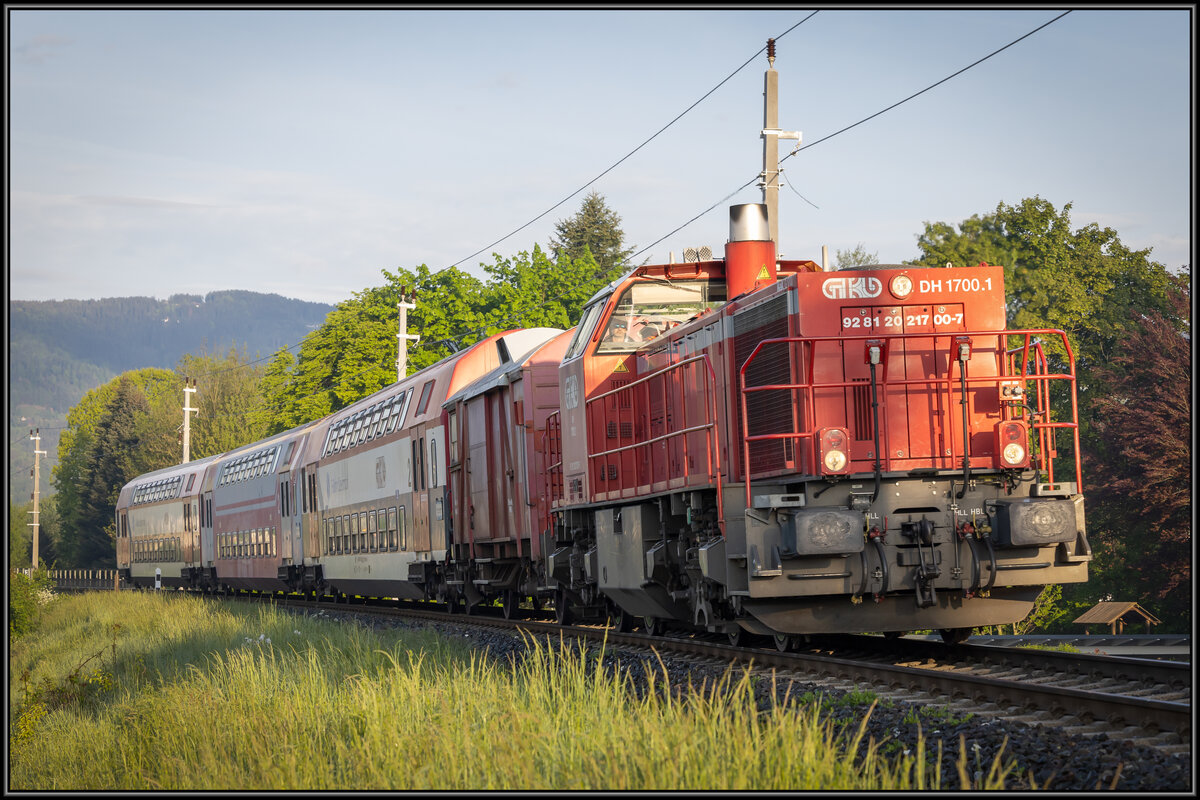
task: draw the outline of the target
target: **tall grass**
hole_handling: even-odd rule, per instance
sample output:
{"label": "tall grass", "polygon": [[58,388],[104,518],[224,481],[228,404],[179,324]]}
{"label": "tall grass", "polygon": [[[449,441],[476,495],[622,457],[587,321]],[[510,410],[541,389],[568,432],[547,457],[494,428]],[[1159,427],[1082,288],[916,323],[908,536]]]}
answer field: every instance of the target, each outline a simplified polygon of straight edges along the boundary
{"label": "tall grass", "polygon": [[[125,593],[64,598],[47,613],[43,629],[20,640],[10,657],[10,788],[16,790],[378,790],[653,790],[908,789],[937,788],[937,768],[927,765],[920,744],[912,757],[884,758],[875,742],[862,742],[862,728],[844,738],[818,716],[817,705],[781,704],[759,712],[748,674],[728,672],[719,686],[681,696],[667,690],[664,670],[651,671],[657,686],[640,693],[602,664],[595,651],[531,640],[527,654],[515,667],[491,661],[459,643],[430,634],[379,631],[256,607],[211,603],[172,594]],[[996,765],[980,786],[971,787],[961,752],[958,765],[964,788],[1002,788],[1005,773]],[[74,670],[78,692],[54,695]]]}

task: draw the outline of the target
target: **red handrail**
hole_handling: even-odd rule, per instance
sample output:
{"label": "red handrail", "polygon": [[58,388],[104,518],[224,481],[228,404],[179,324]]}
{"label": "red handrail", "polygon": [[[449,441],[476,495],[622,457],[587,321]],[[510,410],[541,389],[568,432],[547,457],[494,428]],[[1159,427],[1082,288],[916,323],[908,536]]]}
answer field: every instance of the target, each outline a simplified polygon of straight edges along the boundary
{"label": "red handrail", "polygon": [[[585,413],[589,429],[594,431],[591,408],[609,398],[613,398],[617,416],[618,442],[620,438],[621,395],[628,393],[631,402],[626,404],[630,418],[630,439],[636,439],[637,429],[635,415],[640,414],[647,438],[613,448],[588,454],[589,468],[598,462],[606,474],[612,457],[627,452],[648,448],[649,482],[632,485],[635,496],[640,492],[644,495],[654,492],[654,446],[682,436],[684,479],[690,476],[686,435],[703,431],[707,432],[705,461],[709,478],[716,486],[718,518],[720,529],[724,536],[723,494],[721,470],[717,464],[720,448],[716,409],[716,375],[708,354],[699,354],[665,366],[636,380],[588,399],[585,405]],[[668,375],[681,373],[685,367],[700,362],[707,368],[703,374],[706,399],[704,407],[708,417],[703,421],[689,425],[686,418],[688,403],[682,404],[683,417],[681,429],[667,431],[657,436],[651,436],[650,399],[650,383],[657,380],[661,381],[664,413],[663,428],[667,427],[666,413],[668,408]],[[639,388],[644,396],[641,402],[636,402]],[[683,381],[678,381],[676,386],[683,386]]]}
{"label": "red handrail", "polygon": [[[932,339],[936,350],[938,340],[946,339],[951,348],[958,337],[1025,336],[1025,346],[1008,351],[1010,372],[1014,372],[1011,357],[1015,350],[1022,350],[1027,356],[1033,335],[1056,335],[1062,338],[1070,373],[1050,373],[1039,342],[1032,343],[1035,353],[1035,373],[1029,377],[1027,359],[1023,357],[1020,374],[965,377],[966,384],[998,383],[1016,378],[1033,381],[1038,388],[1039,412],[1045,420],[1031,426],[1038,434],[1043,445],[1040,456],[1045,462],[1048,478],[1053,482],[1053,449],[1047,445],[1051,429],[1064,427],[1073,429],[1077,489],[1082,490],[1076,377],[1073,355],[1064,331],[1053,329],[1030,329],[1025,330],[927,332],[885,334],[877,331],[869,334],[810,337],[783,337],[764,339],[758,343],[739,369],[738,377],[742,411],[740,423],[743,440],[743,459],[746,506],[751,506],[750,444],[754,441],[811,439],[813,445],[808,450],[808,474],[818,474],[816,463],[816,438],[819,427],[815,420],[816,389],[861,387],[861,381],[825,381],[818,384],[814,376],[816,347],[822,343],[833,343],[843,347],[852,342],[883,341],[914,339]],[[810,420],[811,429],[784,433],[750,435],[746,399],[751,392],[790,390],[802,392],[801,418]],[[805,381],[797,383],[775,384],[747,387],[746,371],[766,345],[785,344],[791,347],[798,345],[809,349]],[[1071,390],[1072,422],[1049,422],[1049,380],[1068,380]],[[886,374],[880,379],[880,387],[922,386],[931,391],[941,383],[948,399],[952,400],[956,384],[952,365],[943,377],[915,379],[888,380]],[[892,461],[890,454],[879,454],[883,461]],[[953,433],[956,427],[950,425],[946,428]],[[948,363],[953,364],[957,359],[951,357]]]}

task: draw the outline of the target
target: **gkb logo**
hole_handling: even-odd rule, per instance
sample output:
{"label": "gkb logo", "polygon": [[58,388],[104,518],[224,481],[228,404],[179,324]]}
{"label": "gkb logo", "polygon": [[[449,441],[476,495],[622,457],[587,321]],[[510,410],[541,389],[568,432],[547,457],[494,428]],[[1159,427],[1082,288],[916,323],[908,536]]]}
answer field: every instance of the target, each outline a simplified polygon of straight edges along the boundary
{"label": "gkb logo", "polygon": [[822,292],[828,299],[867,298],[878,297],[882,291],[882,283],[879,279],[872,277],[858,277],[852,278],[839,277],[826,279],[822,286]]}
{"label": "gkb logo", "polygon": [[578,404],[578,377],[575,375],[568,375],[564,383],[564,394],[565,406],[569,409],[575,408]]}

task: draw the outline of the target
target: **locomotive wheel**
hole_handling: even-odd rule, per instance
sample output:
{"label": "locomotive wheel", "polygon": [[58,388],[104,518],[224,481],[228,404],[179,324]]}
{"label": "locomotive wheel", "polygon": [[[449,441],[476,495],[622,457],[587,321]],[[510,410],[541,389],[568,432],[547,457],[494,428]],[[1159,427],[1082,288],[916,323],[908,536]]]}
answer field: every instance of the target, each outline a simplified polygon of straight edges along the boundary
{"label": "locomotive wheel", "polygon": [[502,612],[505,619],[511,619],[515,617],[519,608],[520,598],[514,590],[507,590],[503,593],[502,600]]}
{"label": "locomotive wheel", "polygon": [[778,633],[773,635],[773,641],[778,652],[787,652],[795,648],[796,640],[792,635]]}
{"label": "locomotive wheel", "polygon": [[619,607],[613,606],[609,613],[609,619],[612,626],[617,632],[624,633],[630,632],[634,626],[634,617]]}
{"label": "locomotive wheel", "polygon": [[735,647],[741,647],[745,639],[745,630],[739,627],[735,631],[727,633],[727,637],[729,645]]}
{"label": "locomotive wheel", "polygon": [[965,642],[973,632],[973,628],[954,628],[950,629],[940,629],[938,632],[944,643],[953,645]]}
{"label": "locomotive wheel", "polygon": [[571,624],[573,620],[565,590],[561,589],[556,589],[555,598],[555,617],[558,624],[563,625],[567,625]]}
{"label": "locomotive wheel", "polygon": [[650,616],[643,617],[642,627],[644,632],[651,636],[657,636],[662,634],[664,629],[663,621],[657,618]]}

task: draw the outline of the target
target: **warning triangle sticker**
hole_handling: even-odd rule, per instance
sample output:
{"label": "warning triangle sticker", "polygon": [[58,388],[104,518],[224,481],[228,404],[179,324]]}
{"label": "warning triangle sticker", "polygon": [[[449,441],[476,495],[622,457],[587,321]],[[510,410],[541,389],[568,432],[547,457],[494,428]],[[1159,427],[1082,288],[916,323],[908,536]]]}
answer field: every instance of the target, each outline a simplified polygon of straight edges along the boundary
{"label": "warning triangle sticker", "polygon": [[769,280],[769,275],[767,267],[764,263],[755,279],[757,280]]}
{"label": "warning triangle sticker", "polygon": [[629,370],[627,366],[624,362],[620,362],[614,369],[614,373],[627,373]]}

